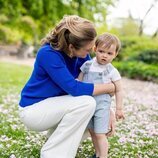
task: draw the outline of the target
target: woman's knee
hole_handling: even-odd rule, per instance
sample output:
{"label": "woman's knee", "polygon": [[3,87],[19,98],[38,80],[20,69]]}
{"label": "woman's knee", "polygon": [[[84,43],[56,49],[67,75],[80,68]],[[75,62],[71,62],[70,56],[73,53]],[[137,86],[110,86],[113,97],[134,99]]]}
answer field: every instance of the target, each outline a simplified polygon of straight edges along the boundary
{"label": "woman's knee", "polygon": [[86,105],[87,111],[89,108],[89,110],[94,112],[96,107],[96,103],[95,99],[91,96],[85,96],[87,95],[81,97],[83,98]]}

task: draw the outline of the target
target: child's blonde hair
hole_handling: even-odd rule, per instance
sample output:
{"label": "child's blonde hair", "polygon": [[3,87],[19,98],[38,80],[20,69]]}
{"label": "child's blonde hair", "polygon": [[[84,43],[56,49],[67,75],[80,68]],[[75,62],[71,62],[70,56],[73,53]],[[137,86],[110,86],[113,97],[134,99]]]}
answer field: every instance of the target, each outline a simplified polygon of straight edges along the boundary
{"label": "child's blonde hair", "polygon": [[106,48],[111,48],[109,47],[113,44],[116,45],[116,53],[118,53],[120,51],[121,47],[121,43],[119,39],[116,35],[108,33],[104,33],[104,34],[98,36],[98,37],[95,43],[95,45],[96,49],[99,45],[100,48],[100,46],[104,46]]}
{"label": "child's blonde hair", "polygon": [[86,45],[87,43],[94,40],[97,34],[93,23],[88,20],[75,15],[70,15],[68,16],[64,16],[62,20],[57,25],[43,40],[42,38],[41,44],[43,45],[47,43],[50,43],[53,47],[54,49],[62,51],[68,54],[69,54],[68,46],[71,44],[77,49],[79,49]]}

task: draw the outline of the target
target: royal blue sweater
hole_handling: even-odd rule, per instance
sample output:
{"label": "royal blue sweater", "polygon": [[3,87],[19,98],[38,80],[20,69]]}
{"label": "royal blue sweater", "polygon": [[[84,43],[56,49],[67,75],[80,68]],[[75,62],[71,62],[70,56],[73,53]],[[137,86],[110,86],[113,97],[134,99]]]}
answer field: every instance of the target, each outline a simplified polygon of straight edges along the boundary
{"label": "royal blue sweater", "polygon": [[48,44],[46,44],[39,49],[34,66],[34,68],[30,78],[24,87],[21,93],[21,98],[20,103],[19,103],[21,107],[25,107],[33,104],[43,100],[50,97],[60,96],[64,95],[69,94],[73,96],[90,95],[92,95],[94,87],[94,85],[90,83],[85,83],[75,80],[78,76],[80,72],[80,68],[82,64],[86,61],[90,59],[89,55],[85,58],[76,58],[78,57],[71,58],[68,56],[63,52],[55,50]]}

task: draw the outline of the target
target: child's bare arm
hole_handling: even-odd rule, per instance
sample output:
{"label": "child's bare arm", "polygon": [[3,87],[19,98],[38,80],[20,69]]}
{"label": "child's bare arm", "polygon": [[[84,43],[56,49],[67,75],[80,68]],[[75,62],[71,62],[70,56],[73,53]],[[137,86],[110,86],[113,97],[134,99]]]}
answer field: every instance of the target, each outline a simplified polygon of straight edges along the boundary
{"label": "child's bare arm", "polygon": [[114,135],[115,133],[116,121],[115,117],[115,113],[113,109],[111,107],[110,110],[110,114],[109,127],[110,131],[105,135],[109,137]]}
{"label": "child's bare arm", "polygon": [[123,104],[123,90],[121,80],[117,80],[119,81],[114,82],[115,88],[116,89],[115,93],[116,101],[116,117],[117,121],[119,119],[124,119]]}
{"label": "child's bare arm", "polygon": [[83,79],[83,74],[84,76],[83,72],[80,72],[80,73],[77,79],[80,81],[84,80]]}

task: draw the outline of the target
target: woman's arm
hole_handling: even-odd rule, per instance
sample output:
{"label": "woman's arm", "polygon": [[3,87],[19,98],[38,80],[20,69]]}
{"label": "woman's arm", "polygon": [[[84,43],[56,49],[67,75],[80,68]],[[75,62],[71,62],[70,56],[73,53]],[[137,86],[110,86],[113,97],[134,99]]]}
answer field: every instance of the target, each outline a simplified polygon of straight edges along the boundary
{"label": "woman's arm", "polygon": [[[94,84],[94,85],[93,95],[105,94],[105,93],[109,94],[113,93],[112,94],[115,92],[115,87],[113,83],[108,83],[110,84]],[[77,79],[80,81],[84,80],[83,79],[84,73],[82,72],[81,71]]]}
{"label": "woman's arm", "polygon": [[53,85],[55,82],[55,84],[68,94],[72,95],[73,96],[90,95],[92,95],[94,89],[94,85],[91,83],[86,83],[79,81],[75,80],[73,75],[70,72],[65,63],[65,62],[60,54],[61,53],[58,53],[50,51],[46,51],[44,52],[39,52],[37,57],[39,66],[43,69],[45,70],[45,71],[49,76],[53,82]]}
{"label": "woman's arm", "polygon": [[80,72],[80,73],[77,79],[80,81],[84,80],[83,79],[83,75],[84,76],[83,72]]}
{"label": "woman's arm", "polygon": [[[115,92],[115,87],[113,83],[108,83],[110,84],[94,84],[94,88],[93,95],[106,94],[104,93],[110,94]],[[82,72],[81,71],[77,79],[80,81],[84,80],[83,79],[84,73]]]}
{"label": "woman's arm", "polygon": [[107,84],[94,84],[93,96],[94,95],[98,95],[107,93],[108,94],[116,92],[115,91],[115,87],[113,83],[107,83],[109,84],[105,83]]}

